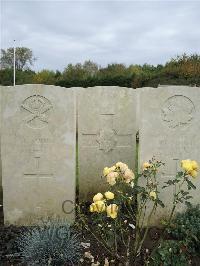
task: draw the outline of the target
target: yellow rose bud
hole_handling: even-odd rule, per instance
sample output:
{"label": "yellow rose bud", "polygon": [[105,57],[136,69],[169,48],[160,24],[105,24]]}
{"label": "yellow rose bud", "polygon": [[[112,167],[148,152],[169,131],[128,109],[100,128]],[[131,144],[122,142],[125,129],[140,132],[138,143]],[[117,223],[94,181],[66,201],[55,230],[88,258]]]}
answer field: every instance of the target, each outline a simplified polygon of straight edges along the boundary
{"label": "yellow rose bud", "polygon": [[106,209],[107,213],[107,217],[110,217],[114,219],[117,217],[118,211],[118,206],[115,204],[111,204],[109,205],[108,205]]}
{"label": "yellow rose bud", "polygon": [[146,170],[151,167],[151,164],[148,162],[144,162],[142,167],[144,172],[144,170]]}
{"label": "yellow rose bud", "polygon": [[104,193],[107,200],[108,199],[109,200],[114,199],[114,193],[113,193],[109,191],[108,191]]}
{"label": "yellow rose bud", "polygon": [[157,196],[156,192],[155,191],[151,191],[149,195],[152,199],[153,197],[153,200],[156,200]]}
{"label": "yellow rose bud", "polygon": [[103,171],[103,175],[106,176],[110,173],[110,169],[107,167],[105,167]]}
{"label": "yellow rose bud", "polygon": [[90,212],[96,212],[97,211],[97,207],[96,207],[95,203],[92,203],[90,206]]}
{"label": "yellow rose bud", "polygon": [[94,204],[96,205],[97,212],[100,213],[105,211],[106,207],[104,201],[100,200],[98,202],[97,200]]}
{"label": "yellow rose bud", "polygon": [[93,200],[94,202],[99,201],[103,199],[103,197],[102,193],[97,193],[93,198]]}

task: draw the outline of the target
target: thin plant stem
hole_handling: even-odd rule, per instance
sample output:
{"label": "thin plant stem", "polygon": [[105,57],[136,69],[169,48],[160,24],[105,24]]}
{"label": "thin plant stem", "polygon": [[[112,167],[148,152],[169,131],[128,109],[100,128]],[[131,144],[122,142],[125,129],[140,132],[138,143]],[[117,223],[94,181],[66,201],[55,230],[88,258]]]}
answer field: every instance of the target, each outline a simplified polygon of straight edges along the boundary
{"label": "thin plant stem", "polygon": [[85,226],[85,229],[90,232],[97,241],[109,252],[109,255],[110,253],[113,257],[113,253],[114,252],[110,251],[110,247],[107,247],[107,245],[104,241],[103,239],[99,239],[87,225],[84,219],[80,217],[81,220]]}
{"label": "thin plant stem", "polygon": [[142,247],[143,243],[146,238],[149,228],[149,224],[151,219],[151,217],[156,207],[156,203],[154,203],[153,207],[150,214],[149,214],[147,222],[147,227],[146,227],[144,235],[141,241],[140,242],[139,247],[137,249],[137,254],[139,254]]}
{"label": "thin plant stem", "polygon": [[171,224],[172,219],[176,208],[178,203],[177,201],[177,197],[180,193],[181,188],[185,181],[185,176],[184,174],[184,178],[183,180],[179,186],[179,191],[177,191],[177,186],[175,183],[174,196],[173,200],[173,204],[170,214],[169,219],[163,230],[163,231],[156,245],[152,251],[151,254],[151,256],[153,256],[157,248],[163,240],[164,235],[167,229]]}

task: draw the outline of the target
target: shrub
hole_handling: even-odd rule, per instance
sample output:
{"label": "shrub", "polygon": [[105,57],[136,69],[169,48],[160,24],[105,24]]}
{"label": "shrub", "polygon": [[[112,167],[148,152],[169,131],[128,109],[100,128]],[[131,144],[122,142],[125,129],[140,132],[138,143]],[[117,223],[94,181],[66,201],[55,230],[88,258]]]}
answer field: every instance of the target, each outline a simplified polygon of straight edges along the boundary
{"label": "shrub", "polygon": [[79,241],[78,234],[74,233],[71,228],[64,220],[49,221],[50,220],[46,222],[43,222],[41,226],[36,227],[28,229],[23,233],[17,241],[18,246],[22,256],[23,262],[29,265],[57,265],[55,266],[64,265],[73,265],[79,261],[81,254],[81,246]]}
{"label": "shrub", "polygon": [[176,216],[172,222],[172,226],[170,227],[168,231],[172,236],[178,240],[179,240],[183,241],[189,253],[194,254],[199,254],[200,252],[200,206],[198,205],[194,207],[190,206],[184,213],[180,213]]}
{"label": "shrub", "polygon": [[159,265],[168,266],[186,266],[188,265],[188,261],[184,248],[184,244],[181,242],[173,240],[165,240],[167,241],[163,241],[162,243],[156,251],[154,256],[153,257],[150,262],[150,266],[161,266]]}

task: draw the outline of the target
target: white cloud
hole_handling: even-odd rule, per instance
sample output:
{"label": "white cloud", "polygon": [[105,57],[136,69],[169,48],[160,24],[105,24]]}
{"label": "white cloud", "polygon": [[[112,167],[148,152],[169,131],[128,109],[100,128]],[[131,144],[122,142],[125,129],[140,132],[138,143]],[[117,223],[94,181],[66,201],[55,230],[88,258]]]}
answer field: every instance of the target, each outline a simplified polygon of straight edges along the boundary
{"label": "white cloud", "polygon": [[156,64],[165,62],[174,56],[185,52],[190,53],[200,53],[200,30],[199,26],[200,20],[199,12],[200,8],[200,2],[160,1],[75,1],[7,1],[1,1],[2,6],[1,15],[1,44],[2,48],[7,48],[11,46],[14,38],[18,46],[23,46],[30,47],[38,59],[35,65],[35,69],[41,69],[45,68],[62,70],[69,63],[75,63],[90,59],[102,65],[113,62],[125,63],[127,64],[136,63],[141,64],[145,63]]}

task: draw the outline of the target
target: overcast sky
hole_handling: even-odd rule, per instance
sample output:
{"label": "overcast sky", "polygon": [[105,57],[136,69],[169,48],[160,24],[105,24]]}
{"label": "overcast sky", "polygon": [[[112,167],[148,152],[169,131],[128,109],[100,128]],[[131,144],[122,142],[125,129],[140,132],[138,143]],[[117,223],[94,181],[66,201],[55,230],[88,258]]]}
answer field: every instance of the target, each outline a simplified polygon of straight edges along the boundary
{"label": "overcast sky", "polygon": [[38,0],[32,1],[28,0],[20,1],[1,0],[1,48],[5,49],[13,45],[13,40],[16,39],[16,45],[28,47],[32,49],[36,57],[38,58],[34,66],[34,70],[49,69],[55,70],[57,69],[62,70],[69,63],[83,62],[90,59],[103,66],[109,63],[142,64],[146,63],[153,64],[164,63],[178,54],[187,53],[200,53],[200,1],[114,1],[59,1],[55,0],[47,1]]}

